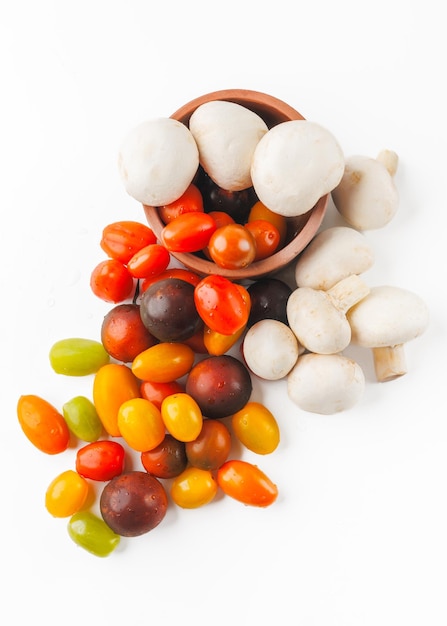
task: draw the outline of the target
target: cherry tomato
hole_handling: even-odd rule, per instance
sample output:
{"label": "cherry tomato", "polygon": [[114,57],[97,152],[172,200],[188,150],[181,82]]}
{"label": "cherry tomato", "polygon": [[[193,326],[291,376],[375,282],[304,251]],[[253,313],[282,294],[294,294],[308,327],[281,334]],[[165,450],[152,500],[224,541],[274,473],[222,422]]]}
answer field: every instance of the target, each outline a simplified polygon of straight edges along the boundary
{"label": "cherry tomato", "polygon": [[58,454],[66,450],[68,446],[70,438],[70,432],[63,416],[54,406],[39,396],[30,394],[28,395],[23,395],[19,398],[17,406],[17,414],[19,423],[25,435],[34,446],[43,452],[51,455]]}
{"label": "cherry tomato", "polygon": [[259,454],[270,454],[278,447],[280,439],[280,432],[278,424],[274,416],[268,408],[261,403],[252,401],[247,403],[240,411],[233,414],[231,423],[234,434],[244,446],[253,452]]}
{"label": "cherry tomato", "polygon": [[166,428],[171,435],[180,441],[186,442],[195,440],[201,431],[203,423],[203,418],[201,410],[196,401],[188,393],[178,393],[167,396],[163,401],[161,407],[161,415]]}
{"label": "cherry tomato", "polygon": [[101,342],[89,339],[81,338],[66,338],[58,341],[51,346],[49,353],[49,358],[51,367],[56,373],[68,376],[82,376],[94,373],[102,366],[109,362],[110,357]]}
{"label": "cherry tomato", "polygon": [[187,253],[199,251],[207,246],[211,236],[216,229],[216,224],[212,217],[208,214],[203,212],[192,212],[182,214],[167,224],[163,229],[161,233],[161,240],[164,246],[171,252],[180,252]]}
{"label": "cherry tomato", "polygon": [[140,313],[140,305],[133,303],[125,303],[114,306],[104,317],[101,327],[101,340],[104,347],[108,354],[115,359],[124,363],[131,363],[135,357],[144,350],[156,344],[158,340],[152,335],[143,323]]}
{"label": "cherry tomato", "polygon": [[141,461],[143,466],[147,472],[157,477],[167,479],[177,476],[187,468],[187,459],[185,449],[185,443],[178,440],[167,432],[162,442],[152,450],[148,450],[141,453]]}
{"label": "cherry tomato", "polygon": [[231,335],[225,335],[205,326],[203,332],[203,339],[207,352],[211,355],[216,355],[216,356],[225,354],[239,339],[245,331],[245,327],[243,327]]}
{"label": "cherry tomato", "polygon": [[272,211],[260,201],[257,201],[251,208],[249,213],[247,222],[258,220],[266,220],[276,227],[280,236],[280,245],[283,245],[287,234],[287,218]]}
{"label": "cherry tomato", "polygon": [[79,511],[70,518],[67,528],[70,537],[74,543],[95,556],[102,557],[107,557],[117,548],[120,542],[120,536],[112,531],[112,529],[99,517],[88,511]]}
{"label": "cherry tomato", "polygon": [[93,386],[93,402],[105,430],[111,437],[117,437],[121,435],[117,421],[119,408],[123,402],[133,398],[140,397],[140,382],[128,366],[121,364],[109,363],[98,370],[94,377]]}
{"label": "cherry tomato", "polygon": [[133,277],[141,279],[150,276],[157,276],[167,268],[170,262],[170,255],[167,249],[159,243],[153,243],[137,251],[128,262],[127,266],[128,270]]}
{"label": "cherry tomato", "polygon": [[250,309],[250,305],[240,287],[225,277],[213,274],[203,278],[195,288],[194,295],[195,304],[197,311],[205,324],[210,328],[222,334],[232,335],[245,326],[248,320]]}
{"label": "cherry tomato", "polygon": [[207,470],[200,469],[196,467],[188,467],[179,476],[175,477],[172,483],[170,493],[173,501],[182,508],[189,509],[194,509],[205,505],[212,501],[216,495],[218,487],[217,483],[211,472]]}
{"label": "cherry tomato", "polygon": [[203,200],[201,192],[196,185],[191,184],[187,189],[182,196],[170,204],[158,207],[158,212],[162,221],[166,224],[184,213],[195,212],[203,212]]}
{"label": "cherry tomato", "polygon": [[163,441],[165,434],[165,426],[161,416],[160,410],[151,402],[143,398],[134,398],[123,403],[120,407],[118,413],[118,425],[121,435],[128,445],[133,449],[140,452],[152,449],[159,445]]}
{"label": "cherry tomato", "polygon": [[51,482],[46,491],[45,498],[45,507],[51,515],[58,518],[69,517],[81,509],[84,505],[87,499],[89,492],[89,486],[87,481],[76,471],[70,469],[61,473]]}
{"label": "cherry tomato", "polygon": [[156,243],[156,237],[153,231],[145,224],[134,221],[128,221],[124,220],[108,224],[103,230],[100,246],[108,256],[117,260],[126,265],[136,252],[147,245]]}
{"label": "cherry tomato", "polygon": [[201,278],[199,275],[192,271],[182,268],[172,267],[165,270],[158,275],[146,278],[141,281],[140,286],[140,292],[142,293],[147,290],[147,288],[157,281],[162,280],[168,278],[176,278],[182,280],[191,284],[195,286],[200,282]]}
{"label": "cherry tomato", "polygon": [[82,396],[76,396],[64,403],[62,410],[64,418],[70,430],[75,436],[84,441],[91,442],[95,441],[101,436],[103,428],[95,407],[89,398]]}
{"label": "cherry tomato", "polygon": [[280,241],[280,233],[276,226],[267,220],[257,219],[246,223],[245,228],[251,232],[255,241],[256,247],[255,261],[263,260],[276,252],[279,247]]}
{"label": "cherry tomato", "polygon": [[251,264],[255,259],[256,255],[256,242],[251,231],[249,231],[244,225],[233,223],[216,229],[209,239],[207,250],[212,259],[219,267],[227,269],[239,269],[244,268]]}
{"label": "cherry tomato", "polygon": [[236,223],[232,216],[227,213],[223,211],[209,211],[209,215],[213,218],[216,223],[217,228],[231,224]]}
{"label": "cherry tomato", "polygon": [[276,500],[278,493],[277,487],[265,473],[260,470],[257,466],[246,461],[240,460],[232,459],[225,462],[217,471],[217,480],[218,484],[225,494],[247,505],[261,507],[265,507],[271,505]]}
{"label": "cherry tomato", "polygon": [[192,466],[205,470],[217,470],[227,459],[230,452],[232,443],[231,434],[228,428],[222,421],[210,419],[205,419],[199,434],[194,440],[185,444],[186,455],[189,462]]}
{"label": "cherry tomato", "polygon": [[117,303],[123,301],[130,296],[133,291],[134,285],[134,279],[125,265],[121,262],[115,259],[108,259],[99,263],[93,270],[91,274],[90,283],[91,288],[94,294],[101,299],[107,302]]}
{"label": "cherry tomato", "polygon": [[287,324],[287,302],[292,290],[290,286],[281,280],[270,277],[264,277],[252,283],[247,289],[250,300],[250,312],[247,326],[250,327],[260,320],[267,319],[274,319]]}
{"label": "cherry tomato", "polygon": [[114,477],[120,475],[124,471],[125,459],[125,449],[121,444],[115,441],[107,440],[102,440],[87,444],[78,450],[76,456],[76,471],[82,476],[89,479],[103,482],[111,480]]}
{"label": "cherry tomato", "polygon": [[132,364],[132,371],[134,375],[142,381],[147,380],[154,382],[161,382],[165,383],[174,381],[188,373],[193,365],[195,356],[193,350],[188,346],[182,343],[174,342],[161,342],[142,352],[135,358]]}
{"label": "cherry tomato", "polygon": [[180,393],[184,392],[184,387],[177,381],[162,383],[164,382],[142,381],[140,388],[141,396],[147,400],[151,401],[157,408],[161,409],[161,404],[164,398],[174,393]]}

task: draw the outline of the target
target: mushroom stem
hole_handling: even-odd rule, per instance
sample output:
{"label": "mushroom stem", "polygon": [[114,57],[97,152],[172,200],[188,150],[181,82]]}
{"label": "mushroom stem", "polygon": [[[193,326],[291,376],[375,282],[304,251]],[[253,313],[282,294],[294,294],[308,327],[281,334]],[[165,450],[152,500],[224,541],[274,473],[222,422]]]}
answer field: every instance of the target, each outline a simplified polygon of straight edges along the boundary
{"label": "mushroom stem", "polygon": [[369,288],[358,275],[353,274],[341,280],[325,292],[328,294],[336,308],[343,313],[345,313],[353,306],[369,294],[370,290]]}
{"label": "mushroom stem", "polygon": [[392,178],[396,174],[398,166],[398,157],[397,153],[391,150],[385,149],[379,153],[377,157],[377,161],[381,162],[386,168]]}
{"label": "mushroom stem", "polygon": [[394,346],[372,348],[376,377],[379,382],[384,382],[392,380],[401,376],[407,373],[404,344],[398,344]]}

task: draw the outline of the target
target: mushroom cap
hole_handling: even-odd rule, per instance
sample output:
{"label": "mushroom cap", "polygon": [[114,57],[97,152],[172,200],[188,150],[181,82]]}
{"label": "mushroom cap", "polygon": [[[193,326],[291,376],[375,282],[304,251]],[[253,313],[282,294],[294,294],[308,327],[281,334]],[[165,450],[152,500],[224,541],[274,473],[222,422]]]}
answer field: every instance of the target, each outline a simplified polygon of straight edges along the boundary
{"label": "mushroom cap", "polygon": [[270,210],[287,217],[302,215],[311,209],[321,197],[328,193],[338,185],[344,170],[344,156],[339,144],[331,133],[320,125],[308,120],[291,120],[279,124],[270,129],[259,142],[254,152],[251,170],[251,175],[254,188],[259,198]]}
{"label": "mushroom cap", "polygon": [[301,345],[311,352],[322,354],[332,354],[342,351],[349,345],[351,338],[351,329],[345,314],[334,306],[334,302],[326,292],[306,287],[299,287],[292,292],[287,302],[286,310],[289,325]]}
{"label": "mushroom cap", "polygon": [[355,155],[346,158],[345,169],[342,177],[339,183],[332,192],[332,198],[337,210],[348,223],[359,230],[370,230],[383,227],[393,218],[397,210],[399,202],[399,196],[392,176],[383,162],[370,157],[359,155]]}
{"label": "mushroom cap", "polygon": [[421,297],[409,290],[394,286],[383,285],[372,287],[369,294],[347,312],[347,318],[351,327],[352,337],[352,342],[363,347],[374,348],[390,347],[405,343],[419,336],[426,330],[429,320],[429,312],[426,304]]}
{"label": "mushroom cap", "polygon": [[150,206],[158,206],[169,204],[177,199],[184,193],[196,174],[199,164],[199,158],[198,149],[194,139],[188,128],[180,122],[171,118],[157,118],[142,123],[131,130],[123,141],[119,151],[118,162],[119,171],[127,192],[140,203]]}
{"label": "mushroom cap", "polygon": [[234,102],[215,100],[200,105],[192,114],[189,121],[189,128],[198,146],[200,163],[205,171],[216,184],[224,190],[233,191],[240,191],[252,187],[251,170],[251,162],[255,148],[261,138],[268,130],[268,126],[259,115],[247,108]]}
{"label": "mushroom cap", "polygon": [[257,322],[247,330],[242,345],[242,350],[245,362],[250,370],[259,377],[268,380],[278,380],[285,377],[295,364],[299,355],[299,347],[297,338],[289,327],[283,322],[272,319],[264,319]]}
{"label": "mushroom cap", "polygon": [[343,226],[336,226],[322,231],[315,236],[299,257],[295,267],[295,277],[297,285],[325,290],[329,289],[341,280],[353,274],[361,274],[370,268],[374,261],[374,253],[371,245],[364,234],[352,228]]}
{"label": "mushroom cap", "polygon": [[303,354],[287,376],[287,387],[289,398],[303,410],[315,413],[329,415],[349,409],[361,399],[365,388],[365,377],[362,369],[354,360],[339,354],[326,355],[316,354]]}

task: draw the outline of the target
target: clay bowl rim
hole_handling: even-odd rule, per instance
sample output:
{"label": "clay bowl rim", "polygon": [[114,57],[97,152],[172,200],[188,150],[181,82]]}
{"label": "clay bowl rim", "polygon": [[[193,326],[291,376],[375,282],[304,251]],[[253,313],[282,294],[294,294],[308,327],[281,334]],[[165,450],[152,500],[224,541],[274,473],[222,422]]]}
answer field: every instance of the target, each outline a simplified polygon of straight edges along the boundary
{"label": "clay bowl rim", "polygon": [[[275,274],[292,263],[316,235],[325,215],[329,199],[329,194],[325,194],[307,213],[296,218],[287,218],[289,225],[298,223],[299,231],[294,234],[290,242],[268,258],[253,263],[245,268],[234,270],[219,267],[213,262],[192,253],[171,252],[172,257],[188,269],[202,276],[217,274],[233,280],[253,280]],[[191,100],[175,111],[170,117],[188,125],[189,118],[198,106],[207,102],[217,100],[224,100],[238,103],[251,109],[263,117],[269,127],[284,121],[305,119],[299,112],[285,102],[273,96],[257,91],[242,89],[227,89],[208,93]],[[143,205],[146,219],[156,236],[160,238],[164,224],[159,215],[156,207]]]}

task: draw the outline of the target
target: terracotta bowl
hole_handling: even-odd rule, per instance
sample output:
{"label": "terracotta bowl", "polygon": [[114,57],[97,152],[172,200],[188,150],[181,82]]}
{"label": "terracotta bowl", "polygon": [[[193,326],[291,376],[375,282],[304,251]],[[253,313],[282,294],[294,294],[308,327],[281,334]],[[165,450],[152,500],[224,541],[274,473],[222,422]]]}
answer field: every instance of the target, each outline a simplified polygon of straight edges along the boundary
{"label": "terracotta bowl", "polygon": [[[324,195],[312,209],[305,214],[294,218],[287,218],[288,226],[286,239],[283,247],[271,256],[265,259],[251,264],[244,269],[232,270],[221,268],[214,263],[197,254],[187,253],[172,253],[173,257],[187,268],[201,275],[219,274],[234,280],[255,279],[274,274],[289,265],[309,243],[317,233],[324,217],[330,195]],[[256,91],[237,89],[230,89],[212,92],[198,97],[183,106],[170,116],[188,126],[190,117],[197,107],[209,101],[222,100],[234,102],[250,109],[262,117],[269,128],[281,122],[298,119],[304,119],[300,113],[284,102],[272,96]],[[147,221],[158,238],[164,226],[156,207],[143,206]]]}

